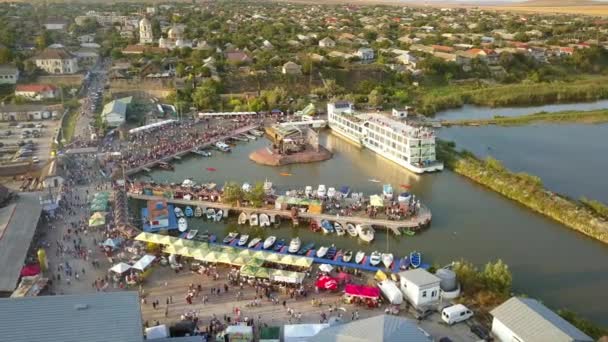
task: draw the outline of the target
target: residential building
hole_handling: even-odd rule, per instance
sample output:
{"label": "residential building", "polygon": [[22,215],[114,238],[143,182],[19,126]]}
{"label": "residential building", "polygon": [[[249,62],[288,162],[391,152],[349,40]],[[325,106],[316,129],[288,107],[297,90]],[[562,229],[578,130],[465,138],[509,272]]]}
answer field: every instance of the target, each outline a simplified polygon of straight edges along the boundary
{"label": "residential building", "polygon": [[72,74],[78,72],[79,70],[77,57],[63,48],[48,48],[33,58],[37,67],[50,74]]}
{"label": "residential building", "polygon": [[546,341],[557,342],[580,342],[593,341],[593,339],[578,329],[554,312],[536,300],[529,298],[512,297],[508,300],[494,309],[490,312],[493,317],[492,326],[492,333],[498,341],[507,342],[517,341],[520,342]]}
{"label": "residential building", "polygon": [[15,96],[18,96],[37,101],[47,99],[52,99],[56,98],[59,94],[58,88],[53,85],[47,84],[20,84],[16,86],[15,92]]}
{"label": "residential building", "polygon": [[356,56],[357,56],[363,61],[371,61],[375,58],[374,51],[373,49],[369,48],[361,48],[356,52]]}
{"label": "residential building", "polygon": [[96,49],[92,48],[87,48],[83,47],[73,53],[77,57],[80,68],[89,68],[95,66],[98,61],[100,56]]}
{"label": "residential building", "polygon": [[95,38],[95,35],[91,34],[86,34],[79,36],[77,39],[81,44],[86,43],[93,43]]}
{"label": "residential building", "polygon": [[241,51],[230,51],[232,52],[227,52],[224,54],[226,59],[230,62],[235,63],[250,63],[251,59],[245,52]]}
{"label": "residential building", "polygon": [[440,292],[440,283],[441,279],[433,274],[423,269],[415,269],[399,273],[400,279],[400,287],[407,301],[411,303],[415,307],[419,309],[427,308],[436,306],[439,302]]}
{"label": "residential building", "polygon": [[148,18],[145,17],[140,20],[139,25],[139,30],[140,44],[149,44],[153,43],[154,39],[153,35],[152,24]]}
{"label": "residential building", "polygon": [[66,20],[58,18],[49,18],[44,22],[43,26],[44,26],[46,30],[64,30],[66,29],[68,24],[70,24]]}
{"label": "residential building", "polygon": [[18,81],[19,75],[19,71],[17,67],[13,65],[9,64],[4,64],[0,65],[0,84],[14,84]]}
{"label": "residential building", "polygon": [[0,121],[20,121],[43,120],[59,117],[63,109],[63,105],[42,105],[38,104],[24,105],[10,105],[0,105]]}
{"label": "residential building", "polygon": [[108,102],[104,107],[102,111],[102,118],[108,127],[114,128],[122,125],[126,121],[126,117],[128,106],[132,102],[132,97],[127,97]]}
{"label": "residential building", "polygon": [[313,336],[306,339],[310,342],[332,342],[336,341],[347,342],[363,341],[370,342],[390,342],[397,341],[420,342],[428,342],[432,341],[429,334],[425,332],[414,322],[408,319],[392,315],[379,315],[369,318],[352,321],[348,323],[333,325],[323,329]]}
{"label": "residential building", "polygon": [[336,44],[335,41],[328,37],[326,37],[319,41],[319,46],[325,48],[331,48],[335,47]]}
{"label": "residential building", "polygon": [[298,75],[302,73],[301,66],[293,62],[289,61],[283,65],[282,68],[282,72],[283,74],[292,75]]}

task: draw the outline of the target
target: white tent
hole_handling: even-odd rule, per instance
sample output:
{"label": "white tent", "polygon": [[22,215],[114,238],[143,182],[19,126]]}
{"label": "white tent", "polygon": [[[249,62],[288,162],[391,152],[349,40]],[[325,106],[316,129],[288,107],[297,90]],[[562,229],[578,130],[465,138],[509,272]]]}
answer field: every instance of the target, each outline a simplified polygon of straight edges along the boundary
{"label": "white tent", "polygon": [[329,324],[295,324],[291,325],[284,325],[284,342],[294,342],[307,341],[311,337],[315,335],[324,329],[330,326]]}
{"label": "white tent", "polygon": [[118,274],[121,274],[125,272],[131,268],[131,266],[123,262],[121,262],[115,265],[110,268],[110,271],[114,272]]}
{"label": "white tent", "polygon": [[155,259],[156,257],[152,255],[148,254],[146,254],[131,267],[133,268],[142,271],[146,269]]}
{"label": "white tent", "polygon": [[400,305],[403,301],[403,294],[397,286],[392,280],[387,279],[378,283],[378,287],[379,287],[382,293],[388,300],[392,304],[396,305]]}
{"label": "white tent", "polygon": [[113,239],[109,238],[103,243],[103,246],[114,248],[118,247],[117,246],[116,242]]}
{"label": "white tent", "polygon": [[169,334],[169,330],[166,325],[157,325],[159,326],[155,326],[148,328],[146,328],[145,332],[147,340],[151,340],[165,338],[170,337]]}
{"label": "white tent", "polygon": [[333,266],[332,266],[328,264],[323,264],[319,266],[319,270],[323,271],[324,272],[329,273],[333,270]]}

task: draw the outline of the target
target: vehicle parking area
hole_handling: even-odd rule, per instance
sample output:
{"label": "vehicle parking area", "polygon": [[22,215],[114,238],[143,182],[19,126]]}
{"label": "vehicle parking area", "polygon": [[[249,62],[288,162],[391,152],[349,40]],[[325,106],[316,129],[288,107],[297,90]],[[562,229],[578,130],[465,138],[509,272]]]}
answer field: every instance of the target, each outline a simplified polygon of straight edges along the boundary
{"label": "vehicle parking area", "polygon": [[44,121],[0,122],[0,161],[3,163],[26,162],[43,165],[50,157],[54,137],[61,124],[61,120],[48,120]]}

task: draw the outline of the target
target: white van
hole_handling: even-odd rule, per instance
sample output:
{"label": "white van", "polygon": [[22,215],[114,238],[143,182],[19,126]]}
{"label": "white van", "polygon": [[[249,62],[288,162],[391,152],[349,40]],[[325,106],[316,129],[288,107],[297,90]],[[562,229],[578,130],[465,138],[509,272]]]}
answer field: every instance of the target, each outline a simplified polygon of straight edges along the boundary
{"label": "white van", "polygon": [[441,315],[442,319],[449,325],[464,321],[468,319],[473,316],[473,312],[465,306],[461,304],[456,304],[443,309]]}

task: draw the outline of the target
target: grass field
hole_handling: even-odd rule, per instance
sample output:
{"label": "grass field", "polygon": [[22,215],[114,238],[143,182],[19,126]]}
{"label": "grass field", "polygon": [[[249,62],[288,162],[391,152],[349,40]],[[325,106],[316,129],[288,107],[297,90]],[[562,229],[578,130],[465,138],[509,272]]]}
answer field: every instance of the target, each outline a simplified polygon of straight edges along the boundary
{"label": "grass field", "polygon": [[553,13],[568,14],[578,14],[594,16],[608,16],[608,5],[583,5],[581,6],[507,6],[488,6],[483,8],[490,10],[504,11],[534,13],[542,13],[549,14]]}

